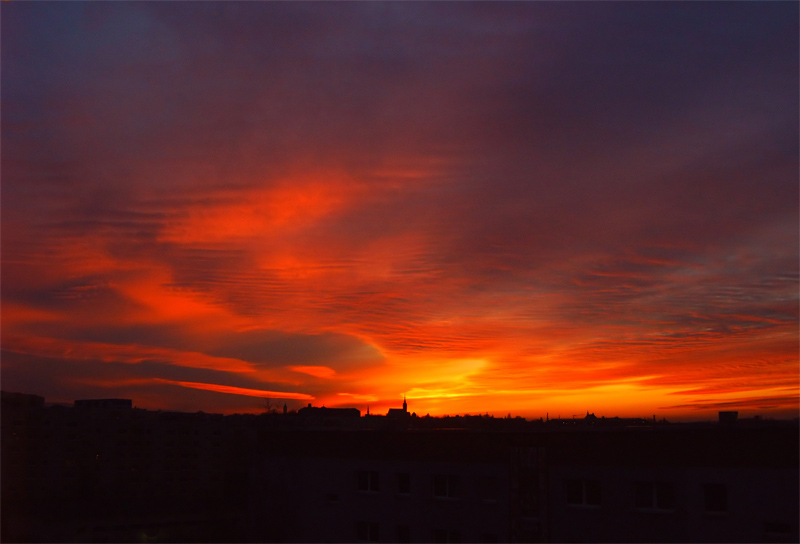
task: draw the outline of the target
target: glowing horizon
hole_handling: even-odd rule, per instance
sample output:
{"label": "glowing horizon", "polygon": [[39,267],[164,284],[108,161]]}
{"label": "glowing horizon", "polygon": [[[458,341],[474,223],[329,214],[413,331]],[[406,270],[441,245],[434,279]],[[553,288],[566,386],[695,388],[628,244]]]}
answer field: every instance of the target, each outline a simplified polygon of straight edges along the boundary
{"label": "glowing horizon", "polygon": [[377,411],[399,406],[404,393],[417,415],[484,413],[529,417],[586,414],[709,420],[720,410],[793,418],[800,410],[798,304],[798,4],[499,4],[140,4],[2,3],[2,388],[65,403],[80,398],[124,397],[145,408],[232,413],[264,410],[259,397],[285,399],[293,410],[309,403]]}

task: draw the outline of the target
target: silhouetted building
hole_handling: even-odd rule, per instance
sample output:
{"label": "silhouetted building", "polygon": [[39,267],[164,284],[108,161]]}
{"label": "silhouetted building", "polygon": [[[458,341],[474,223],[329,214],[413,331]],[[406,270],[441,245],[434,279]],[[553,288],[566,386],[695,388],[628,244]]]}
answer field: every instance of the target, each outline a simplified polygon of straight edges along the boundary
{"label": "silhouetted building", "polygon": [[560,433],[548,439],[548,540],[558,542],[796,542],[798,538],[798,433],[796,427],[743,429],[706,426],[675,426],[670,428]]}
{"label": "silhouetted building", "polygon": [[391,408],[388,410],[387,417],[392,418],[397,418],[399,419],[409,417],[410,415],[408,411],[407,406],[406,398],[404,396],[402,408]]}
{"label": "silhouetted building", "polygon": [[97,409],[132,409],[132,399],[83,399],[74,401],[75,408],[84,409],[88,408]]}
{"label": "silhouetted building", "polygon": [[91,542],[191,541],[196,542],[351,542],[355,541],[430,542],[798,542],[798,421],[741,420],[734,426],[713,424],[686,425],[608,418],[540,421],[482,416],[432,418],[371,416],[361,418],[355,409],[305,408],[298,413],[229,416],[125,409],[88,409],[59,406],[44,407],[43,397],[2,393],[2,490],[2,541]]}
{"label": "silhouetted building", "polygon": [[44,408],[44,397],[28,394],[0,391],[0,400],[3,409],[15,409],[20,408],[25,409]]}
{"label": "silhouetted building", "polygon": [[298,410],[298,414],[305,417],[336,418],[360,418],[360,410],[353,408],[340,408],[314,407],[309,403],[308,406]]}
{"label": "silhouetted building", "polygon": [[[310,542],[453,542],[753,542],[798,541],[798,430],[796,425],[779,427],[727,428],[712,426],[617,428],[537,432],[445,431],[346,431],[270,433],[262,437],[264,448],[250,478],[263,493],[256,495],[251,506],[251,540]],[[277,441],[281,449],[268,448]]]}

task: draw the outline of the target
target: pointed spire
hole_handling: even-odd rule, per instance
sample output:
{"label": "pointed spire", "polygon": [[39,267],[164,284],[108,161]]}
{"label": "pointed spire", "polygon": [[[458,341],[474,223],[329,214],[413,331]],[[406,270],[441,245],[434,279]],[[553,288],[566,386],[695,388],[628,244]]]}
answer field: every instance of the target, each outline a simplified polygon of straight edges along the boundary
{"label": "pointed spire", "polygon": [[403,407],[403,411],[406,412],[407,412],[407,406],[406,397],[404,394]]}

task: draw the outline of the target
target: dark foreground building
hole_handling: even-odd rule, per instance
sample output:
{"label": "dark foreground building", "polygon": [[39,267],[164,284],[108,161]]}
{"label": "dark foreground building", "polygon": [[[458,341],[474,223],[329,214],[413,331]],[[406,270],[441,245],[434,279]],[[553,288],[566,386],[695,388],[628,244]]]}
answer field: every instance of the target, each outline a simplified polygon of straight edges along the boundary
{"label": "dark foreground building", "polygon": [[251,475],[255,493],[250,502],[250,538],[257,541],[346,542],[798,542],[798,427],[727,428],[718,426],[694,427],[677,425],[659,428],[593,429],[517,433],[462,430],[434,430],[397,432],[291,431],[265,434]]}
{"label": "dark foreground building", "polygon": [[4,395],[2,415],[2,542],[791,542],[798,542],[798,422],[743,422],[701,425],[609,424],[587,419],[587,425],[476,418],[403,418],[403,426],[392,418],[309,411],[303,413],[228,416],[138,410],[123,402],[76,403],[81,407],[44,407],[41,397]]}

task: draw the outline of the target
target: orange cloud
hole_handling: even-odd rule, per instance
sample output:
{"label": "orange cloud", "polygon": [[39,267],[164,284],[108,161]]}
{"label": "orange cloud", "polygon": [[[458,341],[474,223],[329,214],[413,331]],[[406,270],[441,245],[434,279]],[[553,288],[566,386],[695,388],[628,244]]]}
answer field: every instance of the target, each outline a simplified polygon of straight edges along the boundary
{"label": "orange cloud", "polygon": [[[266,371],[262,369],[257,369],[253,363],[231,358],[211,356],[203,353],[148,346],[65,340],[55,338],[15,335],[3,337],[4,349],[32,355],[55,358],[86,359],[133,364],[149,360],[161,361],[174,365],[195,368],[217,370],[236,373],[265,375]],[[278,373],[272,373],[271,379],[279,379]]]}
{"label": "orange cloud", "polygon": [[328,379],[336,377],[336,371],[331,368],[323,366],[289,366],[288,369],[297,372],[320,378]]}

